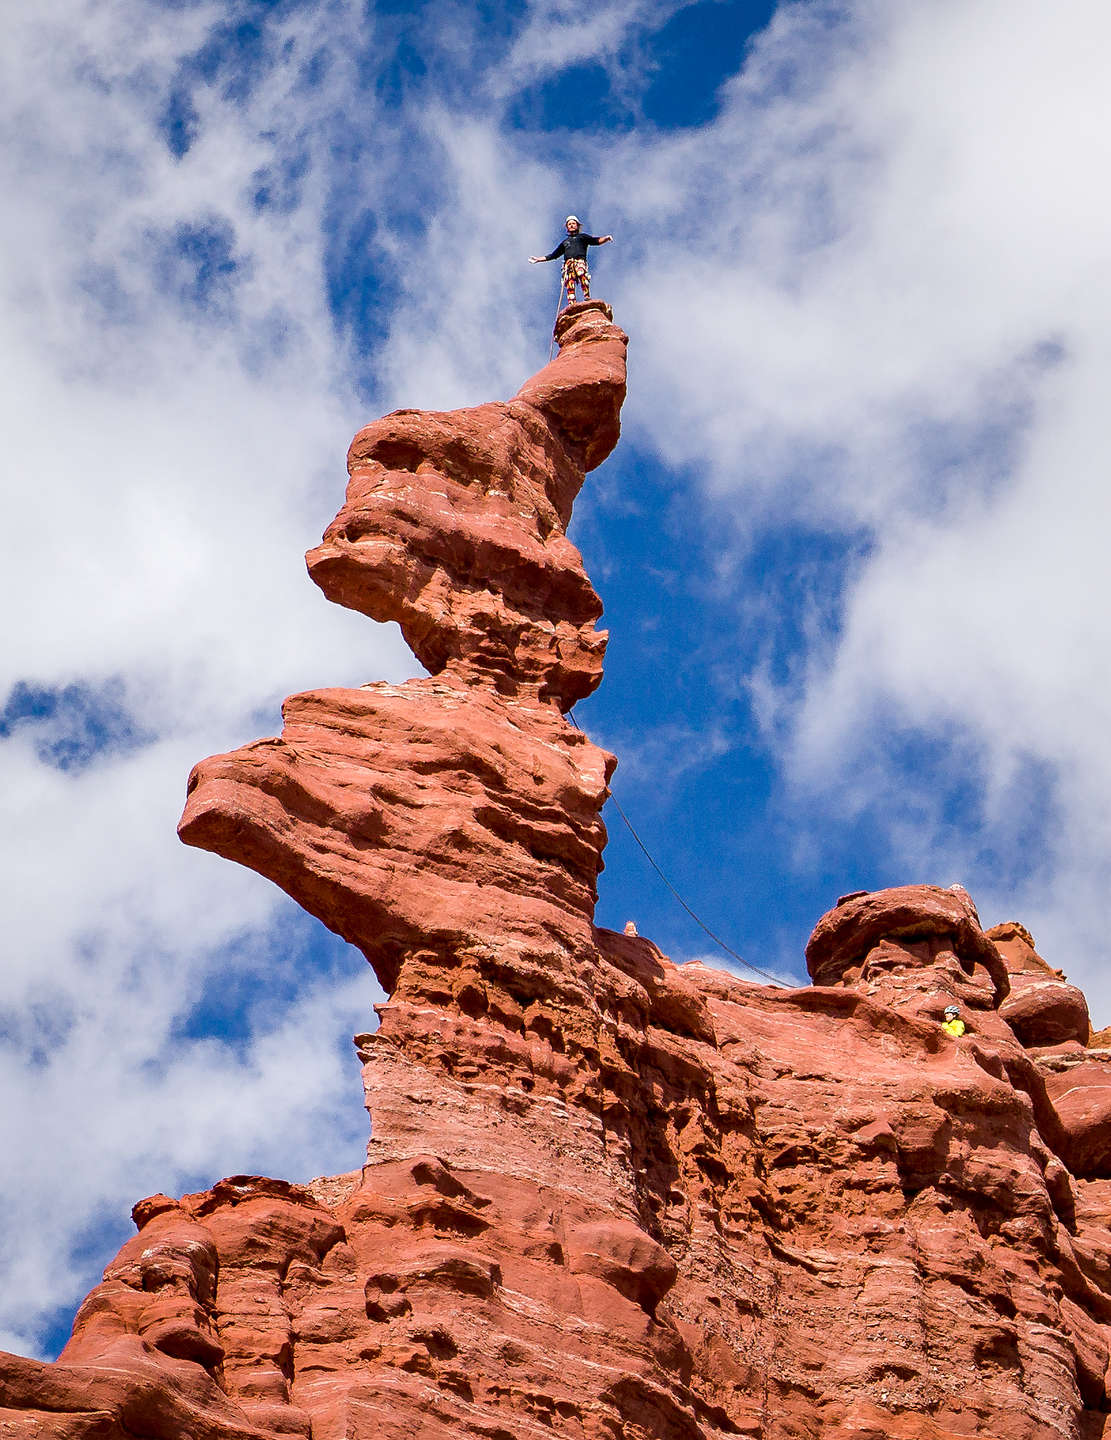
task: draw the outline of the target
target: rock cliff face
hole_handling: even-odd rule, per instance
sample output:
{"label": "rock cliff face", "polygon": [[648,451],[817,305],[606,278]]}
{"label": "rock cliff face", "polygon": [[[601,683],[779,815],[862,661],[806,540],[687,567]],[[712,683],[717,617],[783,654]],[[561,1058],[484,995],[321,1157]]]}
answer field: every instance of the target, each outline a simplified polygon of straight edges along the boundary
{"label": "rock cliff face", "polygon": [[[373,1131],[362,1171],[302,1185],[240,1176],[179,1200],[157,1195],[135,1207],[138,1231],[78,1313],[72,1339],[56,1365],[0,1356],[0,1434],[12,1436],[356,1440],[523,1440],[715,1440],[719,1437],[1101,1437],[1111,1407],[1111,1051],[1091,1035],[1083,996],[1040,958],[1021,925],[984,930],[966,892],[919,886],[845,898],[819,922],[806,953],[813,986],[792,990],[756,985],[699,965],[674,966],[648,940],[595,928],[592,914],[605,834],[600,815],[613,762],[564,718],[601,677],[600,605],[564,532],[582,478],[616,443],[626,339],[600,302],[583,302],[560,319],[560,355],[508,403],[443,414],[401,411],[355,437],[347,500],[308,565],[329,597],[374,617],[397,619],[431,676],[402,684],[316,691],[285,702],[283,735],[201,763],[191,778],[181,837],[258,869],[365,953],[389,993],[376,1033],[357,1037]],[[954,1039],[939,1024],[946,1004],[960,1005],[969,1033]]]}

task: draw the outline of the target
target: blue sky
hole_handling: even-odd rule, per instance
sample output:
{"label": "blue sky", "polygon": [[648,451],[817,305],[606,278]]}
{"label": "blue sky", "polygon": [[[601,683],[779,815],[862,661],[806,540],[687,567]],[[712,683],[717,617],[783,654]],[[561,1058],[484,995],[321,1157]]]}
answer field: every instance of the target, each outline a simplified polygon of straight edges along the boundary
{"label": "blue sky", "polygon": [[[328,605],[305,577],[302,559],[340,504],[348,439],[367,419],[401,405],[440,409],[509,395],[546,359],[558,274],[525,260],[552,247],[569,210],[616,242],[596,256],[595,285],[632,337],[623,444],[583,491],[573,527],[612,631],[604,686],[576,715],[621,760],[613,789],[660,865],[707,924],[753,963],[799,982],[808,931],[840,892],[909,881],[967,884],[986,923],[1016,917],[1089,994],[1098,1024],[1111,1018],[1104,966],[1109,844],[1105,399],[1111,377],[1107,283],[1110,15],[1094,0],[810,0],[794,5],[628,0],[467,5],[52,0],[0,20],[0,163],[13,217],[0,238],[6,636],[0,651],[0,759],[8,952],[0,976],[4,1253],[0,1258],[0,1346],[52,1354],[79,1300],[125,1235],[132,1201],[254,1168],[296,1179],[356,1167],[366,1138],[351,1033],[370,1027],[376,991],[368,966],[256,876],[178,845],[173,831],[192,761],[276,730],[285,693],[417,673],[398,633]],[[609,812],[599,920],[618,928],[630,919],[677,960],[713,952]]]}

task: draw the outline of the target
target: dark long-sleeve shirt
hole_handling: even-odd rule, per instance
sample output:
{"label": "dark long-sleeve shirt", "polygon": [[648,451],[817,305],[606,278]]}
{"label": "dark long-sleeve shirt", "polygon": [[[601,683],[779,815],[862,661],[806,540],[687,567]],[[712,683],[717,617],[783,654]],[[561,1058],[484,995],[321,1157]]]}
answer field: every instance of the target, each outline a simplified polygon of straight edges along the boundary
{"label": "dark long-sleeve shirt", "polygon": [[591,245],[599,245],[602,241],[597,237],[579,231],[573,235],[569,235],[549,254],[542,258],[546,261],[553,261],[561,256],[565,259],[585,259],[587,255],[587,247]]}

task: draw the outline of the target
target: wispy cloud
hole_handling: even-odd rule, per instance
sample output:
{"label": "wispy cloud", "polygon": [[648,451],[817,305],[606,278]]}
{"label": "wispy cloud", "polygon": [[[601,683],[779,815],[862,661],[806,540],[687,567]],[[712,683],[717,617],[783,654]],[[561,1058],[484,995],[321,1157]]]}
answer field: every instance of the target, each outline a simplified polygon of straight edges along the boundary
{"label": "wispy cloud", "polygon": [[[695,0],[616,0],[586,8],[572,0],[530,0],[525,20],[504,58],[488,79],[487,92],[500,99],[583,63],[608,69],[616,86],[626,83],[621,71],[628,66],[630,57],[621,54],[626,47],[636,48],[645,35],[663,27],[671,16]],[[589,115],[568,116],[568,129],[590,124]]]}

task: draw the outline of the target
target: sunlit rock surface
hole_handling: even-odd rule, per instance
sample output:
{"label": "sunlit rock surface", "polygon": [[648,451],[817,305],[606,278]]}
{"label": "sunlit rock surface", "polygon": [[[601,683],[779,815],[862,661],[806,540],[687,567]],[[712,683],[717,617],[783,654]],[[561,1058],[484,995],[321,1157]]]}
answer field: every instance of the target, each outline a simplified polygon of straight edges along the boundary
{"label": "sunlit rock surface", "polygon": [[[373,1130],[363,1170],[303,1185],[239,1176],[179,1200],[157,1195],[135,1207],[138,1230],[78,1313],[72,1339],[56,1365],[0,1357],[0,1433],[3,1437],[473,1440],[715,1440],[719,1437],[1095,1437],[1104,1434],[1111,1316],[1111,1051],[1091,1032],[1082,995],[1044,962],[1019,924],[984,931],[968,893],[921,885],[846,897],[819,921],[806,953],[813,986],[779,990],[696,964],[676,967],[645,938],[595,928],[592,915],[605,835],[600,816],[613,761],[564,718],[601,677],[600,605],[564,532],[582,478],[617,442],[626,342],[601,302],[584,302],[561,320],[560,355],[509,402],[444,414],[402,411],[362,430],[352,447],[348,498],[308,565],[328,596],[371,616],[397,619],[431,676],[402,684],[319,690],[286,701],[282,735],[200,763],[191,778],[182,838],[258,869],[366,954],[390,995],[375,1033],[356,1036]],[[955,1039],[940,1028],[946,1005],[959,1004],[969,1030]]]}

